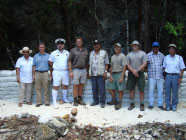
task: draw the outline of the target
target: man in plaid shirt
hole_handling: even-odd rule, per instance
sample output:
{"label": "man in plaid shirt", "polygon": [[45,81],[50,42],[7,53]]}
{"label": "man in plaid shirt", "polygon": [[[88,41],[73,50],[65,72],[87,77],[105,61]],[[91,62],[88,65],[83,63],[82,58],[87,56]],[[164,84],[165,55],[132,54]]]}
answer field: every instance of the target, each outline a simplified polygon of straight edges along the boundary
{"label": "man in plaid shirt", "polygon": [[148,74],[149,90],[148,89],[149,97],[149,109],[153,109],[154,105],[154,90],[156,85],[157,85],[158,95],[158,107],[161,109],[163,109],[163,84],[164,80],[163,75],[163,63],[164,55],[160,52],[159,51],[159,42],[153,42],[152,47],[152,51],[147,54],[148,56]]}

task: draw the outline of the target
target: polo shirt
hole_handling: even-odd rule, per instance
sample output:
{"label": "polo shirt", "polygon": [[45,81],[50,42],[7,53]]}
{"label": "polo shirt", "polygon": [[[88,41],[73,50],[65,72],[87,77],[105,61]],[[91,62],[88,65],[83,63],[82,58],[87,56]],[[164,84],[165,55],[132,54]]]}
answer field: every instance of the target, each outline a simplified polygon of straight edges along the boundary
{"label": "polo shirt", "polygon": [[32,83],[33,79],[32,78],[32,73],[33,59],[32,57],[29,57],[27,61],[23,55],[22,57],[21,57],[17,60],[16,65],[15,67],[20,69],[20,82],[23,83]]}
{"label": "polo shirt", "polygon": [[34,57],[33,62],[33,66],[35,66],[35,70],[38,71],[48,71],[49,69],[48,60],[50,56],[48,53],[44,53],[44,54],[37,53]]}

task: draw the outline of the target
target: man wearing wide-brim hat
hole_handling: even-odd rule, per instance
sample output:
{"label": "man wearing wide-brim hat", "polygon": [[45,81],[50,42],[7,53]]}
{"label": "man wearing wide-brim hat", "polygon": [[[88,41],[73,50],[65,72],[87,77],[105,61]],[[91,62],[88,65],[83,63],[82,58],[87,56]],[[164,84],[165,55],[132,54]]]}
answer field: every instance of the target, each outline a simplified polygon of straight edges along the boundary
{"label": "man wearing wide-brim hat", "polygon": [[[164,58],[163,66],[165,70],[166,74],[165,81],[165,96],[166,110],[169,111],[172,109],[174,111],[176,111],[178,102],[178,89],[180,84],[181,84],[183,76],[184,68],[185,70],[185,65],[183,59],[180,55],[176,54],[177,50],[177,48],[175,44],[170,44],[168,47],[169,54]],[[171,99],[171,89],[173,94]]]}
{"label": "man wearing wide-brim hat", "polygon": [[146,53],[145,52],[140,50],[141,44],[137,41],[133,41],[131,45],[132,49],[132,50],[127,56],[128,66],[127,66],[129,71],[128,76],[127,85],[127,89],[131,91],[130,92],[131,103],[128,109],[128,110],[132,110],[135,106],[134,102],[135,94],[135,87],[137,83],[138,87],[138,88],[140,92],[140,111],[144,111],[144,93],[145,81],[144,70],[147,65],[148,58]]}
{"label": "man wearing wide-brim hat", "polygon": [[16,63],[16,67],[15,65],[16,71],[17,81],[20,85],[20,89],[19,102],[18,106],[21,107],[22,107],[23,101],[24,103],[24,97],[26,93],[26,102],[28,105],[32,105],[31,98],[32,95],[31,94],[33,79],[32,74],[33,58],[28,55],[33,52],[31,51],[33,50],[31,50],[27,47],[23,47],[23,49],[18,52],[24,55],[18,59]]}

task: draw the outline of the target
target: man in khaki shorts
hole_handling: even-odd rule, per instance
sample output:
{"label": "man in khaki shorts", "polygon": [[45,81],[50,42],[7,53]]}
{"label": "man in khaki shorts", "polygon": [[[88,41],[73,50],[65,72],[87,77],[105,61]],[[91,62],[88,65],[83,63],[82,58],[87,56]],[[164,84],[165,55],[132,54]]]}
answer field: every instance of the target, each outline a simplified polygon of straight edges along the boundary
{"label": "man in khaki shorts", "polygon": [[89,56],[87,49],[83,48],[83,39],[81,37],[77,37],[79,38],[76,38],[76,47],[71,50],[70,53],[68,61],[69,61],[69,71],[71,79],[73,79],[73,88],[74,102],[74,106],[78,106],[78,104],[83,105],[87,105],[83,102],[82,98],[82,94],[84,86],[84,85],[86,82],[87,75],[88,61],[88,54]]}
{"label": "man in khaki shorts", "polygon": [[140,111],[144,111],[144,91],[145,81],[144,70],[147,65],[148,58],[147,54],[143,51],[140,50],[141,45],[140,44],[138,41],[133,41],[131,45],[132,49],[132,51],[127,55],[128,71],[129,69],[127,84],[127,90],[130,90],[130,95],[131,101],[130,108],[129,106],[128,110],[132,110],[135,106],[134,102],[135,94],[135,87],[137,83],[139,91],[140,97]]}
{"label": "man in khaki shorts", "polygon": [[33,79],[35,79],[35,85],[37,96],[37,102],[36,107],[40,107],[42,104],[42,93],[41,95],[42,87],[44,91],[44,95],[45,105],[48,106],[50,105],[49,95],[49,91],[48,87],[49,85],[48,74],[49,66],[48,64],[49,54],[45,52],[45,45],[44,43],[40,43],[39,46],[39,53],[38,53],[34,56],[33,65]]}
{"label": "man in khaki shorts", "polygon": [[[115,110],[119,110],[121,107],[122,106],[123,92],[125,86],[124,85],[124,78],[127,66],[127,61],[126,56],[122,53],[121,52],[121,45],[120,43],[116,43],[114,46],[114,49],[115,53],[112,57],[111,60],[110,75],[109,92],[111,93],[112,97],[112,98],[111,102],[106,103],[109,105],[115,105]],[[116,96],[116,91],[120,92],[119,93],[119,101],[117,101]]]}

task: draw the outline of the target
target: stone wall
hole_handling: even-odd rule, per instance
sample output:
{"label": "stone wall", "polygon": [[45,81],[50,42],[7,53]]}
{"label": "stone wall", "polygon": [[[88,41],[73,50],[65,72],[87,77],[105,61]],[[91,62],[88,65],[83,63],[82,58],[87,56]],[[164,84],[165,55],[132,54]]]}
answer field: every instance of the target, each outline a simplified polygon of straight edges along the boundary
{"label": "stone wall", "polygon": [[[6,70],[2,70],[1,72],[0,70],[0,100],[11,100],[16,102],[18,101],[19,91],[19,85],[16,81],[16,74],[15,70],[13,71]],[[84,100],[87,102],[91,102],[92,100],[92,94],[91,81],[92,80],[88,79],[86,85],[84,89]],[[185,101],[186,101],[186,74],[184,74],[183,82],[182,83],[179,90],[179,96],[180,100]],[[73,101],[72,91],[72,84],[70,84],[68,91],[68,99],[72,101]],[[123,100],[124,102],[128,102],[129,100],[129,91],[127,90],[124,91],[124,96]],[[146,79],[145,94],[145,100],[147,103],[148,99],[148,93],[147,95],[148,87],[148,82]],[[33,102],[37,101],[36,100],[36,96],[35,87],[33,83],[33,88],[32,92],[33,96]],[[136,90],[136,96],[135,101],[139,101],[139,95],[137,89]],[[107,100],[110,100],[111,97],[107,89]],[[61,98],[61,90],[59,90],[59,94],[58,98]],[[50,96],[51,94],[51,90],[52,84],[51,82],[49,89],[50,87]],[[106,88],[108,84],[108,79],[106,82]],[[157,97],[157,94],[155,94],[155,97]],[[52,100],[52,97],[49,98]],[[155,92],[157,93],[156,89]]]}

